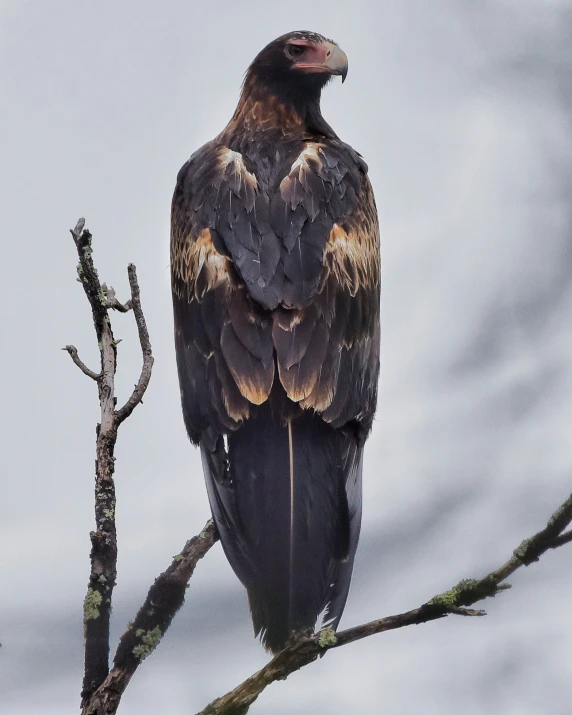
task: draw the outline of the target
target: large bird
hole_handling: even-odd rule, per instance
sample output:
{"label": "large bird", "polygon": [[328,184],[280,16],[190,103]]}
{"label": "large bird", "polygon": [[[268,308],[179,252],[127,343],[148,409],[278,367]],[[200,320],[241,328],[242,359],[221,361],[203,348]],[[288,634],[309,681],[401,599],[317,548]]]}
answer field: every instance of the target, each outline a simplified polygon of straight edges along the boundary
{"label": "large bird", "polygon": [[360,529],[362,456],[376,406],[379,365],[379,311],[380,269],[378,219],[366,164],[358,153],[339,139],[320,113],[321,90],[333,75],[347,76],[347,57],[336,44],[313,32],[298,31],[277,38],[260,52],[248,69],[236,111],[224,131],[193,154],[179,172],[172,204],[171,257],[176,351],[184,420],[191,442],[200,447],[211,509],[227,559],[247,590],[255,633],[273,653],[282,649],[293,632],[328,625],[336,629],[347,598]]}

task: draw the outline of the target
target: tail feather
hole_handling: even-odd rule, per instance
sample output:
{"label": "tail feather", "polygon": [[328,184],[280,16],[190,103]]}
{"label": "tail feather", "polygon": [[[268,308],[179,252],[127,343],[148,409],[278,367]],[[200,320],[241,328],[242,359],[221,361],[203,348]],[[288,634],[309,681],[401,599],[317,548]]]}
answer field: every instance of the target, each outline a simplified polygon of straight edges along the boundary
{"label": "tail feather", "polygon": [[228,436],[228,455],[221,436],[201,444],[211,506],[225,552],[236,574],[247,588],[255,632],[269,650],[276,652],[282,649],[293,631],[315,627],[318,616],[325,612],[327,621],[335,627],[340,619],[348,593],[361,520],[361,448],[352,432],[332,428],[317,415],[308,411],[285,424],[274,418],[269,407],[262,405],[257,414]]}
{"label": "tail feather", "polygon": [[324,624],[336,629],[341,618],[347,600],[355,556],[357,549],[360,532],[362,508],[362,476],[363,454],[361,448],[352,460],[348,460],[347,467],[346,489],[348,497],[350,530],[348,548],[348,558],[334,562],[332,577],[330,581],[331,587],[328,604],[323,619]]}

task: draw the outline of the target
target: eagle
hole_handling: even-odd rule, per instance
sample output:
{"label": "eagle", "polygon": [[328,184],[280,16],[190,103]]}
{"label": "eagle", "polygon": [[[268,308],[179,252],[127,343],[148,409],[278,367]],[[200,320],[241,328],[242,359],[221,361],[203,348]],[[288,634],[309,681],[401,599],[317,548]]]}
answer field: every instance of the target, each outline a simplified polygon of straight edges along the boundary
{"label": "eagle", "polygon": [[380,344],[380,258],[378,218],[367,166],[360,154],[341,140],[320,114],[321,91],[333,76],[347,77],[347,57],[337,44],[314,32],[296,30],[268,43],[248,67],[235,113],[221,133],[194,153],[178,173],[171,214],[171,268],[176,355],[184,420],[191,443],[199,446],[211,510],[228,561],[247,591],[255,633],[269,652],[280,652],[294,632],[338,626],[347,598],[360,529],[362,506],[362,457],[376,408]]}

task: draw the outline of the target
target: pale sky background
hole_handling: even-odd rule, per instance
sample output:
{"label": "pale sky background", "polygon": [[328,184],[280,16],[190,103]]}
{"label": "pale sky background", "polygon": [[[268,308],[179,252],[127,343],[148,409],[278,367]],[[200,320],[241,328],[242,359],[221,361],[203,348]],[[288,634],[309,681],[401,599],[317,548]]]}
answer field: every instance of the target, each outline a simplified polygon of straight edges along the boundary
{"label": "pale sky background", "polygon": [[[59,348],[73,342],[88,365],[97,366],[97,351],[88,306],[75,276],[76,255],[68,230],[81,214],[94,234],[95,256],[102,278],[127,298],[126,264],[136,262],[157,365],[146,401],[121,429],[117,452],[119,571],[113,617],[114,643],[155,577],[209,516],[199,457],[187,441],[180,412],[173,346],[168,261],[168,214],[176,173],[189,154],[221,130],[234,110],[244,70],[263,45],[289,29],[312,29],[336,40],[349,56],[349,80],[326,88],[323,113],[341,137],[365,155],[376,194],[383,232],[382,369],[379,412],[366,452],[364,526],[343,627],[415,607],[465,577],[478,577],[501,564],[522,539],[543,527],[552,510],[566,498],[572,486],[572,11],[570,0],[374,0],[201,2],[130,0],[0,0],[0,219],[2,247],[0,294],[4,342],[0,386],[3,411],[0,588],[0,710],[3,715],[60,715],[78,710],[82,665],[82,604],[88,576],[89,531],[92,527],[94,431],[99,412],[95,387]],[[344,648],[267,690],[251,709],[252,714],[569,715],[572,697],[572,546],[512,576],[513,590],[487,603],[487,619],[456,618],[382,635]],[[268,658],[252,634],[245,593],[217,546],[198,567],[184,607],[158,649],[137,672],[123,700],[119,715],[191,715],[262,666]],[[113,326],[120,343],[118,389],[124,399],[139,374],[140,358],[132,316],[116,315]]]}

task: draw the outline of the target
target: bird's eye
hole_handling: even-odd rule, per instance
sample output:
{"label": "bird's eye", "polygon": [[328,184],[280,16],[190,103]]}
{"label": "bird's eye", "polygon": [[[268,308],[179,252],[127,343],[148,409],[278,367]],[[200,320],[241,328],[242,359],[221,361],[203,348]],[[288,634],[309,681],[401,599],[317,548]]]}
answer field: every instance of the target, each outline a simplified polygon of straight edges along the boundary
{"label": "bird's eye", "polygon": [[300,45],[290,45],[289,48],[289,53],[292,58],[298,58],[304,53],[305,49],[305,47]]}

